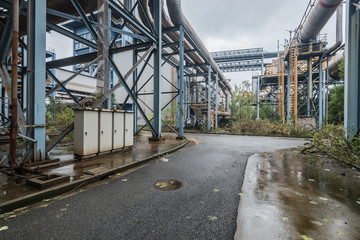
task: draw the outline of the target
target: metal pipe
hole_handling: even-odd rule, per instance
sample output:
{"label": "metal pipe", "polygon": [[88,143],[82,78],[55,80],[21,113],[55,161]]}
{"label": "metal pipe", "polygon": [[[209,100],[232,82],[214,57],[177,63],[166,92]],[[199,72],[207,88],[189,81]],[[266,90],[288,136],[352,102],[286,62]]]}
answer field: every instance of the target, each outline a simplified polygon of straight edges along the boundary
{"label": "metal pipe", "polygon": [[19,0],[13,0],[12,5],[13,19],[13,25],[12,48],[12,70],[11,93],[11,116],[10,139],[9,163],[11,165],[16,164],[16,145],[17,145],[16,141],[18,128],[17,119],[17,101],[18,79],[18,60],[19,54],[18,55],[19,38],[19,12],[20,8],[19,4]]}
{"label": "metal pipe", "polygon": [[307,42],[317,37],[322,29],[331,17],[342,2],[344,0],[317,0],[314,7],[313,8],[310,13],[303,26],[300,33],[300,37],[303,42]]}
{"label": "metal pipe", "polygon": [[185,28],[189,33],[201,50],[206,56],[209,60],[212,67],[219,75],[220,83],[221,83],[225,86],[227,90],[231,95],[233,94],[233,90],[231,86],[221,70],[216,63],[209,52],[204,45],[193,28],[187,20],[183,14],[181,6],[181,0],[167,0],[167,6],[168,10],[171,20],[174,25],[183,25]]}

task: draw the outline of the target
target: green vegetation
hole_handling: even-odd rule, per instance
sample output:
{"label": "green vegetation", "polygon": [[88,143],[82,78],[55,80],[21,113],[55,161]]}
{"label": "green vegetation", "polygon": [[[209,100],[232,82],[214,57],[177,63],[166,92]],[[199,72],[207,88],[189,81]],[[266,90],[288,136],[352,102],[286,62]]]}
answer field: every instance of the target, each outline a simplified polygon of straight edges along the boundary
{"label": "green vegetation", "polygon": [[[73,107],[63,103],[59,100],[54,100],[51,96],[50,98],[50,102],[47,106],[46,119],[46,133],[49,137],[49,139],[61,133],[62,129],[63,129],[72,123],[73,123],[74,119],[74,111]],[[66,142],[73,141],[73,132],[66,137],[64,138],[63,142]]]}
{"label": "green vegetation", "polygon": [[307,154],[316,153],[321,153],[330,157],[338,161],[340,164],[354,166],[360,169],[360,137],[356,137],[352,140],[345,137],[345,130],[343,126],[327,125],[322,131],[315,134],[312,140],[307,143],[306,147],[302,152]]}
{"label": "green vegetation", "polygon": [[[283,124],[280,120],[275,118],[275,112],[271,105],[262,105],[260,109],[260,119],[256,119],[257,108],[256,103],[256,95],[250,91],[250,83],[246,81],[239,86],[236,86],[234,94],[230,106],[232,119],[231,123],[226,126],[224,130],[232,134],[241,135],[260,135],[283,136],[293,136],[312,137],[313,131],[308,129],[299,127],[297,132],[293,127],[288,124]],[[216,132],[221,132],[221,130]]]}
{"label": "green vegetation", "polygon": [[344,85],[338,85],[340,86],[336,86],[330,90],[329,99],[329,123],[332,124],[342,124],[344,121]]}

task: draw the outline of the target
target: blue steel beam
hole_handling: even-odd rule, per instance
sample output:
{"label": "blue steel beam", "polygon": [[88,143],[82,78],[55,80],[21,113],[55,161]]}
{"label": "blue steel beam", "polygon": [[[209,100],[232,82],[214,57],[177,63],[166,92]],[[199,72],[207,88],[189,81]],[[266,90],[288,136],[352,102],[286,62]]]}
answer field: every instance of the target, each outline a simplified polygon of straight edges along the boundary
{"label": "blue steel beam", "polygon": [[156,37],[155,42],[157,42],[156,46],[156,50],[154,56],[154,94],[153,98],[154,108],[154,116],[153,127],[155,132],[153,132],[153,137],[160,139],[162,134],[162,128],[161,130],[162,125],[161,118],[162,111],[161,110],[161,79],[162,73],[161,69],[162,53],[162,0],[154,0],[154,24]]}
{"label": "blue steel beam", "polygon": [[180,25],[179,29],[180,33],[179,42],[179,109],[180,107],[179,116],[179,138],[183,138],[184,136],[184,114],[185,110],[184,109],[184,26]]}
{"label": "blue steel beam", "polygon": [[207,125],[208,130],[211,130],[211,69],[211,65],[209,65],[208,73],[207,92],[207,114],[208,120],[207,118],[208,123],[208,127]]}
{"label": "blue steel beam", "polygon": [[355,135],[359,133],[360,125],[360,75],[359,71],[360,37],[360,9],[356,8],[359,6],[355,0],[348,0],[346,4],[347,4],[346,17],[346,47],[345,70],[345,119],[344,123],[346,131],[348,137],[352,139]]}
{"label": "blue steel beam", "polygon": [[[132,91],[137,101],[137,97],[138,81],[137,81],[140,77],[142,73],[138,74],[138,69],[136,69],[133,73],[133,84]],[[138,113],[137,106],[134,102],[133,104],[134,118],[134,126],[133,131],[134,129],[134,135],[137,133],[138,129]],[[136,49],[134,49],[133,52],[133,64],[134,66],[137,62],[137,54],[138,54]],[[133,39],[133,44],[136,44],[138,40],[134,39]],[[152,56],[152,54],[149,54],[149,56]],[[145,63],[144,66],[146,65]]]}
{"label": "blue steel beam", "polygon": [[30,137],[38,142],[36,145],[37,149],[34,149],[34,145],[31,145],[30,158],[37,156],[38,159],[33,160],[45,160],[45,113],[46,109],[45,104],[45,91],[46,65],[45,67],[46,59],[46,5],[46,1],[28,0],[28,8],[31,13],[34,13],[29,16],[30,28],[30,34],[28,38],[28,52],[30,61],[29,63],[28,70],[30,77],[28,86],[29,88],[29,96],[30,102],[27,114],[30,125],[39,126],[30,129]]}
{"label": "blue steel beam", "polygon": [[[122,16],[124,20],[131,24],[133,26],[143,34],[154,42],[157,42],[158,40],[152,33],[148,31],[144,25],[142,24],[133,16],[126,10],[120,7],[115,1],[111,0],[107,0],[109,4],[110,8],[117,12]],[[155,6],[157,0],[156,0],[154,4]]]}
{"label": "blue steel beam", "polygon": [[1,37],[0,42],[0,64],[4,62],[6,55],[11,44],[12,34],[13,34],[12,29],[12,11],[10,11],[10,13]]}

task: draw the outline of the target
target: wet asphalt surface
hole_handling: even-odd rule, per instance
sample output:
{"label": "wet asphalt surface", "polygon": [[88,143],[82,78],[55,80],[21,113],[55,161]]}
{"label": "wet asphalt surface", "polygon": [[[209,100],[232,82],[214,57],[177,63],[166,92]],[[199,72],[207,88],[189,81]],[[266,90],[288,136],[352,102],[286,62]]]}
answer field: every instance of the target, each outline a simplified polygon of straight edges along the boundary
{"label": "wet asphalt surface", "polygon": [[[197,138],[202,142],[191,148],[185,149],[166,157],[168,162],[157,161],[125,176],[57,201],[49,202],[47,207],[34,209],[24,214],[5,221],[0,221],[0,227],[8,225],[8,230],[0,231],[0,239],[233,239],[236,229],[236,220],[242,184],[248,158],[255,153],[264,152],[301,146],[305,141],[300,139],[236,136],[208,135],[196,135],[192,134],[187,136]],[[153,187],[157,180],[174,179],[179,181],[183,184],[180,189],[173,191],[160,191]]]}

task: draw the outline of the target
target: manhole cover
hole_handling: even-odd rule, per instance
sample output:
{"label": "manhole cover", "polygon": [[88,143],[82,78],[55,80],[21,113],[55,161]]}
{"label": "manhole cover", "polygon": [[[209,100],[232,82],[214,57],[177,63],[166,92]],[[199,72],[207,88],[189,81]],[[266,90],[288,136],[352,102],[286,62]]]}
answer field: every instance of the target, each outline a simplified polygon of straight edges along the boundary
{"label": "manhole cover", "polygon": [[170,179],[168,180],[161,180],[156,182],[154,186],[157,189],[163,191],[171,191],[176,190],[182,187],[182,183],[176,180]]}

